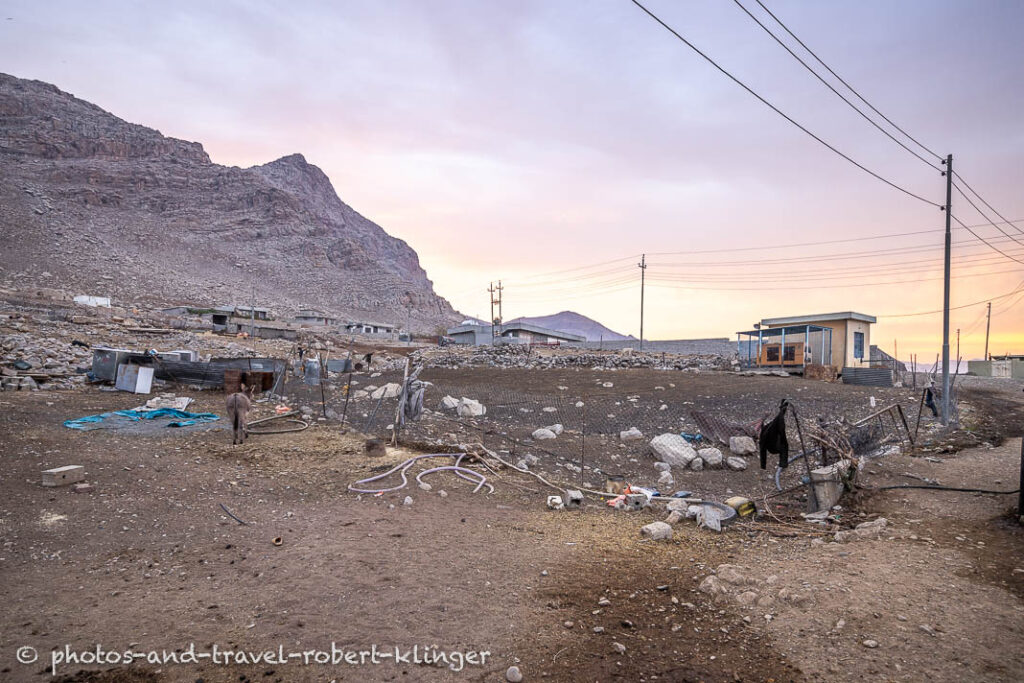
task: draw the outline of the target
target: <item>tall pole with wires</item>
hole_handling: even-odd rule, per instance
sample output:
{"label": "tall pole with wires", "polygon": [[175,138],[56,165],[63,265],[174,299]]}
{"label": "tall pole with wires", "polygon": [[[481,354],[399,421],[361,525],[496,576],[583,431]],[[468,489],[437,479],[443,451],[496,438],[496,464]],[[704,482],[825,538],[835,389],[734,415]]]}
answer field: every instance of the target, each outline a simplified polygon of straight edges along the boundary
{"label": "tall pole with wires", "polygon": [[950,418],[949,336],[950,328],[950,281],[951,259],[951,201],[952,191],[953,157],[950,153],[943,162],[946,167],[945,174],[947,180],[945,212],[944,286],[943,323],[942,366],[942,411],[941,420],[943,425],[948,425]]}
{"label": "tall pole with wires", "polygon": [[988,353],[989,345],[990,322],[991,320],[991,302],[988,302],[987,309],[987,316],[986,329],[984,358],[985,362],[989,360],[989,351]]}
{"label": "tall pole with wires", "polygon": [[643,344],[644,334],[643,330],[644,326],[644,297],[646,264],[645,259],[645,254],[642,254],[642,259],[638,266],[641,270],[641,289],[640,312],[640,337],[639,350],[643,352]]}

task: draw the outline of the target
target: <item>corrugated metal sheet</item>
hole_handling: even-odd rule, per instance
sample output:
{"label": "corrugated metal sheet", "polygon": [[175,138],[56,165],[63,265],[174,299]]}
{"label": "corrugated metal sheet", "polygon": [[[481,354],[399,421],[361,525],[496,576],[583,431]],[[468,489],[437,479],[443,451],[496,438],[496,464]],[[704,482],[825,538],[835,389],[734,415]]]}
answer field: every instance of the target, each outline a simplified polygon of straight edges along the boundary
{"label": "corrugated metal sheet", "polygon": [[891,387],[893,384],[892,371],[887,368],[864,368],[844,367],[842,371],[842,380],[844,384],[870,386]]}

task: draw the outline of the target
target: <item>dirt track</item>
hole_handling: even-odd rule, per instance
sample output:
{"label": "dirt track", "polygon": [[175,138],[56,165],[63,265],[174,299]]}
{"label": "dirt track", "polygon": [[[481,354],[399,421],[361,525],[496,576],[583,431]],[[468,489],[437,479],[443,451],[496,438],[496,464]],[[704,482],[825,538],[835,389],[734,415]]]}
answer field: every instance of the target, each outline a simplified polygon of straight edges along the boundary
{"label": "dirt track", "polygon": [[[424,680],[498,680],[516,662],[529,680],[758,680],[1020,680],[1024,674],[1024,555],[1021,528],[1004,517],[1013,497],[905,491],[869,492],[843,500],[843,525],[884,516],[892,523],[881,539],[813,545],[819,529],[804,522],[791,523],[793,509],[785,506],[756,522],[741,522],[720,536],[682,524],[671,543],[645,543],[636,530],[656,513],[618,514],[593,501],[582,513],[548,513],[542,503],[545,492],[535,480],[503,472],[493,495],[472,494],[467,482],[430,474],[431,492],[411,488],[379,497],[350,494],[345,487],[386,464],[360,455],[361,442],[322,425],[296,435],[255,437],[238,449],[220,428],[152,431],[136,436],[114,431],[76,432],[60,426],[69,417],[136,405],[135,396],[91,391],[0,394],[5,470],[0,485],[0,596],[7,607],[0,619],[0,679],[46,681],[49,650],[61,646],[159,649],[218,644],[223,648],[306,650],[331,646],[415,645],[491,651],[487,664],[456,673],[422,665],[387,663],[365,667],[280,665],[210,666],[133,664],[97,676],[88,665],[59,670],[79,680]],[[939,479],[943,484],[1014,488],[1019,440],[967,452],[935,462],[901,455],[874,461],[867,468],[864,484],[921,483],[902,474]],[[823,401],[845,396],[861,405],[863,389],[751,377],[758,407],[797,387]],[[765,605],[740,606],[737,589],[720,596],[699,591],[700,583],[722,563],[737,564]],[[38,487],[40,469],[72,463],[85,465],[94,493]],[[612,373],[618,389],[676,382],[668,373]],[[39,649],[41,661],[28,667],[13,661],[14,651],[24,644]],[[687,473],[688,488],[714,487],[720,472]],[[768,476],[752,467],[728,484],[739,491]],[[220,412],[221,394],[197,394],[197,409]],[[706,386],[729,393],[732,381],[705,375]],[[565,378],[539,375],[536,382],[554,386]],[[221,511],[221,503],[248,524],[241,526]],[[649,457],[636,471],[650,471]]]}

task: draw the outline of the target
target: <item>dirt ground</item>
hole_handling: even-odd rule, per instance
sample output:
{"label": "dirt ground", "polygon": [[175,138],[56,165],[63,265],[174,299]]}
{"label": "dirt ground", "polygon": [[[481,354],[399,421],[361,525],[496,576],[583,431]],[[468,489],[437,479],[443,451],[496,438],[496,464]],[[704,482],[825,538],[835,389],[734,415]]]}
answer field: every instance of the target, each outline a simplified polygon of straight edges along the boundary
{"label": "dirt ground", "polygon": [[[518,665],[527,681],[643,681],[1022,680],[1024,671],[1024,532],[1009,513],[1016,496],[914,490],[862,490],[843,499],[837,527],[884,517],[890,522],[879,536],[838,544],[824,528],[799,519],[800,500],[774,498],[757,520],[742,520],[719,535],[682,522],[669,542],[647,542],[637,533],[642,524],[664,517],[664,510],[618,513],[594,499],[580,512],[548,512],[542,502],[549,491],[532,478],[505,470],[488,476],[495,493],[472,493],[473,485],[446,473],[429,474],[430,492],[415,486],[379,496],[350,493],[348,484],[383,471],[414,453],[400,449],[376,460],[362,455],[363,438],[323,422],[297,434],[252,436],[244,446],[232,447],[225,425],[79,432],[62,427],[65,419],[138,405],[136,396],[87,389],[71,392],[0,393],[0,431],[5,459],[0,493],[0,680],[157,681],[503,680],[507,666]],[[642,394],[638,411],[657,428],[668,411],[679,429],[693,405],[740,420],[796,394],[808,415],[822,410],[864,415],[870,395],[912,403],[910,390],[862,388],[801,380],[706,373],[481,370],[433,372],[434,382],[463,387],[498,387],[495,372],[516,380],[517,392],[537,395],[531,411],[548,404],[564,410],[586,389],[588,407],[608,415],[626,392]],[[1017,386],[975,382],[963,387],[964,422],[978,448],[888,456],[867,462],[859,480],[864,487],[925,483],[1004,490],[1016,488],[1024,397]],[[66,665],[50,671],[51,650],[186,650],[308,651],[328,649],[419,648],[447,652],[488,651],[486,660],[457,672],[437,665],[386,660],[379,664],[194,664]],[[577,427],[601,472],[615,465],[632,477],[651,476],[653,460],[641,447],[622,449],[594,423]],[[745,472],[687,472],[679,485],[700,493],[762,495],[774,485],[753,463]],[[83,464],[93,491],[41,488],[39,471],[66,464]],[[536,411],[484,437],[524,436],[537,421],[555,421]],[[178,392],[198,399],[192,409],[222,413],[223,394]],[[23,665],[14,657],[21,647],[35,648],[39,660]],[[595,379],[614,382],[615,391],[602,398]],[[723,591],[705,592],[711,575],[725,581]],[[574,451],[578,442],[567,439],[559,447]]]}

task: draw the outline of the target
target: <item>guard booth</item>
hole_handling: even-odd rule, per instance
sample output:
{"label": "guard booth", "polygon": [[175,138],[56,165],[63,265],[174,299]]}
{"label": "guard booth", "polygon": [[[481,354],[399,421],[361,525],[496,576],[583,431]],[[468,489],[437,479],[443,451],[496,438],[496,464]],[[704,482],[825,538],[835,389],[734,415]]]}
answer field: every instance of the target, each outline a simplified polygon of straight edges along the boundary
{"label": "guard booth", "polygon": [[804,324],[762,329],[758,329],[737,333],[738,356],[743,367],[775,368],[802,372],[806,366],[814,364],[831,364],[832,352],[832,328],[810,324]]}

